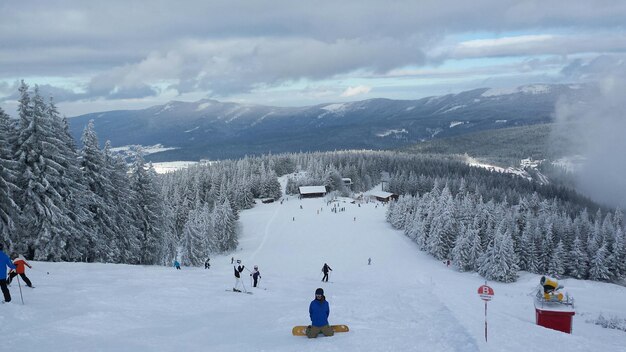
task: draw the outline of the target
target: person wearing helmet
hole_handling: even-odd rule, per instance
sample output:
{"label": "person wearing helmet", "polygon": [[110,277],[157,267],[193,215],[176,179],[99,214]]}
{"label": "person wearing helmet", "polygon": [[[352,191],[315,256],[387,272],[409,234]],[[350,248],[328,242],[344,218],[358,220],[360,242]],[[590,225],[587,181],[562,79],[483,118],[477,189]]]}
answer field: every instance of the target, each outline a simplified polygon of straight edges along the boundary
{"label": "person wearing helmet", "polygon": [[306,332],[308,338],[316,338],[321,332],[326,336],[333,336],[334,332],[328,322],[329,312],[330,314],[329,304],[324,295],[324,291],[321,287],[315,290],[315,299],[310,303],[309,312],[311,321],[311,325],[307,327]]}
{"label": "person wearing helmet", "polygon": [[234,289],[233,287],[233,291],[240,292],[239,286],[241,285],[245,292],[245,287],[243,286],[243,282],[241,279],[241,273],[245,268],[245,266],[241,264],[241,260],[236,260],[237,266],[234,266],[234,274],[236,279],[236,283]]}
{"label": "person wearing helmet", "polygon": [[254,269],[250,276],[252,276],[253,280],[253,287],[257,287],[258,280],[261,278],[260,272],[258,269],[258,265],[254,265]]}

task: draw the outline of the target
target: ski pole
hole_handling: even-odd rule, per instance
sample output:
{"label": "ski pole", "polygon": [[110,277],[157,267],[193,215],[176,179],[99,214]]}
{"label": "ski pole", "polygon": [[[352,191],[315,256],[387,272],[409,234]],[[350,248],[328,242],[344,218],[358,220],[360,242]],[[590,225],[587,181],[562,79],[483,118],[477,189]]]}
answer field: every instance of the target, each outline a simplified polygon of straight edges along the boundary
{"label": "ski pole", "polygon": [[24,305],[24,302],[21,288],[21,284],[20,280],[19,275],[17,277],[19,289],[20,291],[21,300],[23,305]]}

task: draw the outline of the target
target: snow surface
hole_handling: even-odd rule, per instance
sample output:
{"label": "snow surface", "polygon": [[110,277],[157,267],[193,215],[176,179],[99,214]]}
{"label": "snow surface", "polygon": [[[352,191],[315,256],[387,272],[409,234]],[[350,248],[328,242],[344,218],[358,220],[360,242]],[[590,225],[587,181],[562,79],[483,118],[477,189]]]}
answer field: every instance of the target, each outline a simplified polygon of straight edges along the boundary
{"label": "snow surface", "polygon": [[199,162],[191,161],[177,161],[173,162],[157,162],[152,164],[156,172],[160,174],[174,171],[194,165],[195,165]]}
{"label": "snow surface", "polygon": [[376,134],[377,137],[386,137],[392,135],[404,134],[408,134],[408,132],[407,130],[403,128],[404,129],[395,129],[387,130],[383,132],[379,133]]}
{"label": "snow surface", "polygon": [[452,128],[456,126],[464,124],[466,122],[460,121],[453,121],[452,123],[451,121],[449,128]]}
{"label": "snow surface", "polygon": [[[475,273],[460,273],[418,250],[415,244],[385,221],[386,206],[376,202],[352,204],[350,199],[340,199],[328,206],[326,198],[302,199],[287,197],[282,203],[258,204],[251,210],[242,211],[240,245],[235,253],[211,257],[211,270],[184,267],[180,272],[170,267],[100,264],[32,262],[34,269],[26,271],[36,288],[22,288],[25,304],[21,304],[16,281],[10,288],[13,298],[12,303],[0,305],[0,333],[3,351],[438,351],[604,351],[624,351],[626,333],[584,322],[602,312],[626,317],[626,288],[617,285],[566,279],[561,282],[578,301],[572,336],[536,326],[533,299],[529,294],[539,281],[539,276],[523,272],[518,282],[510,284],[489,283],[496,295],[488,305],[489,343],[484,342],[484,304],[477,295],[477,289],[485,281]],[[352,331],[312,340],[290,335],[292,326],[309,324],[308,307],[317,287],[323,287],[331,309],[330,324],[348,324]],[[246,274],[245,285],[254,295],[227,292],[234,284],[231,256],[241,260],[249,268],[258,264],[262,277],[259,288],[251,288]],[[330,283],[321,283],[321,267],[325,261],[331,266]],[[330,212],[334,204],[347,209],[343,212]],[[370,256],[373,265],[366,265]]]}
{"label": "snow surface", "polygon": [[508,95],[517,93],[532,94],[544,94],[550,92],[550,86],[543,84],[536,84],[530,85],[522,86],[514,88],[495,88],[489,89],[482,93],[481,96],[486,97],[492,97],[497,96]]}

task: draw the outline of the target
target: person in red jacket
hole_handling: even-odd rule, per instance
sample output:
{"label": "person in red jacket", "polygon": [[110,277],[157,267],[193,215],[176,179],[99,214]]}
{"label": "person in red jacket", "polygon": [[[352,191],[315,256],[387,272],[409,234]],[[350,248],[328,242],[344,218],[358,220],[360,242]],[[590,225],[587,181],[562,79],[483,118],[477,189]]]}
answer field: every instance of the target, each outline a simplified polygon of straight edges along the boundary
{"label": "person in red jacket", "polygon": [[8,284],[10,285],[13,278],[17,276],[19,274],[28,287],[33,287],[31,282],[27,276],[25,274],[25,265],[32,269],[32,267],[25,259],[22,255],[19,255],[13,262],[13,263],[16,267],[16,269],[10,272],[9,275],[8,280]]}

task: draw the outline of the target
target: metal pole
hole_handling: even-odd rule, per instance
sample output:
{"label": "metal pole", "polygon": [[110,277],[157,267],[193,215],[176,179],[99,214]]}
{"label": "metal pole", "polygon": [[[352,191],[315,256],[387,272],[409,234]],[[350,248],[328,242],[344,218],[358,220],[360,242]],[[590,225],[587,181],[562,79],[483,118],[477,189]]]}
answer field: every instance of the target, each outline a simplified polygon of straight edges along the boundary
{"label": "metal pole", "polygon": [[21,288],[21,284],[19,276],[19,273],[17,277],[18,283],[18,284],[20,292],[21,299],[23,306],[24,304],[24,302]]}
{"label": "metal pole", "polygon": [[487,333],[488,329],[487,331],[487,301],[485,301],[485,339],[486,343],[488,340],[487,335],[488,337]]}

